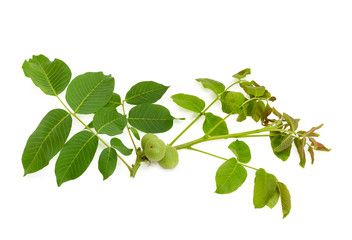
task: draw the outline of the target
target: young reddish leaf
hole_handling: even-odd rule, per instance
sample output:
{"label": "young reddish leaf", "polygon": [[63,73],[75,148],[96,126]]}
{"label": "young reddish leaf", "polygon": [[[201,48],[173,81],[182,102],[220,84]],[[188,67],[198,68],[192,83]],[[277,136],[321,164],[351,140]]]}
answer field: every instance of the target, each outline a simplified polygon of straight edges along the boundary
{"label": "young reddish leaf", "polygon": [[309,139],[313,145],[314,146],[314,150],[323,151],[330,151],[331,149],[326,148],[323,144],[318,142],[313,138],[310,137]]}
{"label": "young reddish leaf", "polygon": [[269,120],[268,117],[272,112],[272,109],[267,103],[264,109],[263,113],[261,117],[261,121],[263,125],[266,125],[270,122],[268,121],[272,121],[274,120]]}
{"label": "young reddish leaf", "polygon": [[308,151],[311,157],[311,164],[314,164],[314,152],[312,147],[310,146],[309,145]]}

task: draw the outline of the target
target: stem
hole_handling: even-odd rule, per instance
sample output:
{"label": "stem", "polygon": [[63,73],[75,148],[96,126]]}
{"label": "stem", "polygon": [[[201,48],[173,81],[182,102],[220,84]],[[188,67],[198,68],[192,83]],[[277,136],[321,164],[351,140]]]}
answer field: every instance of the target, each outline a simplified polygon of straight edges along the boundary
{"label": "stem", "polygon": [[[187,148],[187,149],[195,151],[211,156],[227,161],[229,159],[221,157],[207,152],[197,149],[190,147]],[[247,165],[239,162],[238,163],[243,166],[254,170],[257,171],[258,169]]]}
{"label": "stem", "polygon": [[187,148],[199,143],[209,141],[221,139],[233,138],[252,137],[259,136],[263,136],[261,135],[253,135],[253,134],[270,131],[274,131],[285,132],[294,133],[294,132],[287,130],[270,127],[265,127],[263,128],[250,131],[243,132],[230,134],[214,136],[207,137],[205,136],[183,144],[175,146],[176,149],[182,149]]}
{"label": "stem", "polygon": [[[107,148],[111,148],[104,140],[99,137],[97,133],[96,133],[89,127],[74,113],[68,108],[60,98],[57,94],[56,96],[58,99],[69,113],[77,119],[80,123],[84,125],[86,129],[87,129],[97,137]],[[131,172],[132,169],[122,157],[118,154],[117,155],[117,156],[127,167]]]}
{"label": "stem", "polygon": [[228,87],[213,100],[204,110],[200,113],[199,114],[183,131],[178,135],[176,137],[169,145],[172,146],[187,130],[208,110],[223,94],[225,92],[234,85],[241,82],[241,80],[239,80],[232,84]]}
{"label": "stem", "polygon": [[[135,150],[137,153],[137,148],[132,136],[128,122],[126,125],[127,127],[128,133],[133,144]],[[126,115],[125,110],[124,104],[125,100],[123,100],[121,106],[122,106],[123,114]]]}

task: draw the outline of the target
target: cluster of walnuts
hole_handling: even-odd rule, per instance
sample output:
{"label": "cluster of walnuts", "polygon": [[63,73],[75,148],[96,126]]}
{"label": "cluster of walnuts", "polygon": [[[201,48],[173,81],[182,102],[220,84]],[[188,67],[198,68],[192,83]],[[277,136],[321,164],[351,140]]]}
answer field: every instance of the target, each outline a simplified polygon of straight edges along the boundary
{"label": "cluster of walnuts", "polygon": [[160,139],[155,135],[150,133],[147,133],[142,137],[141,144],[144,154],[144,155],[149,161],[158,162],[160,166],[166,169],[171,169],[177,166],[177,165],[179,161],[178,154],[177,150],[173,147],[169,145],[167,145]]}

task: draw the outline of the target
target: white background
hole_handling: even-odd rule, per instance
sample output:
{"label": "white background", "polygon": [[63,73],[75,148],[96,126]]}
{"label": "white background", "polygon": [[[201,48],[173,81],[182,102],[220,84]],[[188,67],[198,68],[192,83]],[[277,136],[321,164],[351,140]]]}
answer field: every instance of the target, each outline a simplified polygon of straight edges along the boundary
{"label": "white background", "polygon": [[[0,1],[0,63],[1,73],[0,104],[1,108],[0,195],[0,239],[205,239],[261,238],[266,239],[317,239],[321,238],[350,239],[351,191],[350,121],[351,117],[350,96],[352,42],[351,31],[352,19],[350,1],[299,1],[205,1],[155,1]],[[176,169],[167,171],[156,165],[141,167],[135,179],[130,179],[128,171],[119,161],[115,174],[103,182],[95,158],[87,171],[79,179],[65,183],[59,189],[56,185],[54,170],[56,156],[43,171],[23,177],[21,155],[28,137],[48,111],[61,106],[54,97],[46,96],[23,74],[21,67],[23,61],[36,54],[44,54],[52,60],[58,58],[66,62],[75,76],[88,71],[102,71],[116,78],[116,90],[122,97],[135,82],[150,80],[171,86],[160,103],[168,107],[175,117],[187,117],[186,121],[177,121],[171,131],[158,135],[169,143],[195,115],[181,109],[172,102],[170,96],[179,92],[197,95],[209,103],[214,96],[193,79],[203,77],[213,78],[230,85],[233,74],[247,67],[253,69],[250,78],[266,86],[278,100],[273,104],[276,108],[300,119],[300,126],[305,130],[323,123],[320,140],[333,151],[316,153],[316,163],[303,169],[298,164],[298,156],[294,148],[289,161],[283,162],[273,155],[268,139],[246,140],[252,151],[251,166],[265,169],[287,185],[292,195],[292,211],[286,219],[282,219],[280,203],[273,209],[254,209],[252,202],[254,171],[248,170],[248,178],[244,185],[234,193],[227,195],[215,195],[215,173],[222,160],[184,150],[180,152],[180,163]],[[232,141],[218,141],[197,146],[225,157],[233,156],[226,146]],[[237,123],[233,117],[228,120],[229,128],[235,132],[261,127],[250,120],[246,123]],[[201,122],[180,139],[179,143],[201,136]],[[74,121],[73,133],[81,129],[78,122]],[[220,115],[216,104],[211,110]],[[131,144],[125,134],[124,143]],[[88,123],[91,117],[82,117]],[[130,164],[133,158],[127,158]]]}

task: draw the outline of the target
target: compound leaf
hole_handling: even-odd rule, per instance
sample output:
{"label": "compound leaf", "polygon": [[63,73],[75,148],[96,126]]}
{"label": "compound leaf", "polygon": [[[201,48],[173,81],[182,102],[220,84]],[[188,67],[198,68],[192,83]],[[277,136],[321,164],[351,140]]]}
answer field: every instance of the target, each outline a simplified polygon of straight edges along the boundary
{"label": "compound leaf", "polygon": [[36,129],[30,136],[26,144],[22,157],[22,162],[24,170],[24,175],[35,172],[43,168],[48,165],[50,160],[60,151],[64,144],[67,139],[71,129],[72,124],[72,120],[71,115],[67,112],[61,109],[54,109],[47,113],[40,123]]}
{"label": "compound leaf", "polygon": [[275,176],[271,174],[265,172],[265,170],[261,168],[261,169],[257,170],[255,179],[254,192],[253,201],[255,208],[262,208],[268,204],[268,203],[272,198],[275,193],[277,185],[277,180]]}
{"label": "compound leaf", "polygon": [[249,146],[244,142],[239,140],[237,140],[233,142],[227,147],[236,155],[238,161],[244,163],[248,163],[251,159],[251,154]]}
{"label": "compound leaf", "polygon": [[225,85],[220,82],[217,81],[212,79],[206,78],[199,78],[195,80],[199,82],[204,86],[202,87],[207,88],[214,92],[215,94],[219,94],[223,92],[225,89]]}
{"label": "compound leaf", "polygon": [[138,83],[131,87],[131,88],[126,94],[125,99],[127,103],[135,105],[149,103],[154,103],[160,99],[162,97],[169,87],[152,81],[143,81]]}
{"label": "compound leaf", "polygon": [[74,135],[63,147],[57,160],[55,167],[55,172],[58,186],[67,181],[75,179],[82,175],[88,167],[93,159],[98,145],[98,138],[93,133],[86,131],[81,131]]}
{"label": "compound leaf", "polygon": [[97,132],[98,133],[102,134],[106,134],[110,136],[113,136],[122,133],[127,124],[127,121],[126,116],[117,112],[116,108],[110,107],[104,107],[96,112],[93,119],[93,125]]}
{"label": "compound leaf", "polygon": [[106,105],[110,99],[112,95],[114,88],[114,78],[110,75],[105,75],[101,72],[87,72],[87,73],[80,75],[73,79],[67,89],[66,96],[66,100],[69,105],[75,113],[86,114],[94,113]]}
{"label": "compound leaf", "polygon": [[71,71],[67,65],[62,61],[58,59],[51,61],[43,55],[37,55],[39,56],[34,56],[30,59],[25,61],[22,66],[25,76],[31,78],[34,84],[42,90],[45,94],[54,96],[59,94],[65,90],[71,79]]}
{"label": "compound leaf", "polygon": [[239,188],[244,182],[245,181],[247,176],[247,172],[245,168],[240,164],[239,164],[235,158],[231,158],[223,163],[218,169],[216,173],[216,185],[217,187],[215,192],[221,194],[227,194],[233,192]]}
{"label": "compound leaf", "polygon": [[112,138],[111,141],[111,146],[118,150],[120,152],[124,155],[127,156],[131,154],[133,150],[133,149],[128,148],[124,145],[120,139],[116,138]]}
{"label": "compound leaf", "polygon": [[[209,136],[211,136],[224,135],[229,133],[226,122],[220,117],[208,112],[209,113],[205,113],[205,120],[203,124],[203,131],[205,134],[209,134]],[[217,125],[218,125],[214,130],[213,128]],[[218,123],[221,122],[220,124]],[[208,132],[211,131],[210,133]]]}
{"label": "compound leaf", "polygon": [[116,168],[117,162],[117,154],[114,148],[105,148],[101,153],[99,158],[98,167],[99,170],[103,176],[103,180],[105,180],[110,176],[112,175]]}
{"label": "compound leaf", "polygon": [[176,94],[171,97],[174,102],[178,105],[186,109],[200,114],[205,107],[205,102],[201,99],[195,96],[187,94],[185,94],[179,93],[181,94]]}
{"label": "compound leaf", "polygon": [[158,133],[165,132],[172,128],[173,124],[174,117],[171,116],[169,110],[163,106],[155,104],[147,103],[145,104],[141,104],[134,107],[129,111],[128,122],[134,127],[141,131],[148,133]]}

